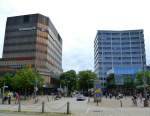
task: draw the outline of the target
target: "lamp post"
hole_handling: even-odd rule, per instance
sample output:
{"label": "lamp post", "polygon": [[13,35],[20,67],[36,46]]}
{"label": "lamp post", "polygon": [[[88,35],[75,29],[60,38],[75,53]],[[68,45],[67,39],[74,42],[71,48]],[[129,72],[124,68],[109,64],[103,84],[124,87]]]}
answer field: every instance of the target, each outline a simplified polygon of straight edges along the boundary
{"label": "lamp post", "polygon": [[35,97],[36,99],[38,89],[37,86],[37,79],[35,79],[35,89],[34,87],[35,91]]}
{"label": "lamp post", "polygon": [[144,90],[144,94],[145,100],[147,98],[146,85],[146,79],[145,75],[146,69],[145,71],[145,66],[143,64],[143,84]]}
{"label": "lamp post", "polygon": [[2,104],[4,104],[4,97],[5,85],[5,81],[4,83],[2,93]]}
{"label": "lamp post", "polygon": [[70,93],[69,89],[70,85],[69,86],[70,82],[69,79],[67,82],[67,97]]}
{"label": "lamp post", "polygon": [[43,87],[43,94],[46,95],[46,86],[48,85],[44,84]]}
{"label": "lamp post", "polygon": [[3,88],[2,95],[2,104],[4,104],[4,98],[5,88],[7,88],[9,87],[5,85],[5,81],[3,86],[2,90]]}
{"label": "lamp post", "polygon": [[145,97],[144,103],[144,107],[148,107],[148,101],[147,97],[146,84],[147,81],[145,75],[145,66],[143,64],[143,70],[144,68],[143,75],[143,79],[144,91],[144,99]]}
{"label": "lamp post", "polygon": [[87,90],[88,93],[88,97],[89,95],[90,83],[92,83],[92,81],[94,86],[94,80],[95,79],[91,79],[87,81],[88,87],[88,92]]}

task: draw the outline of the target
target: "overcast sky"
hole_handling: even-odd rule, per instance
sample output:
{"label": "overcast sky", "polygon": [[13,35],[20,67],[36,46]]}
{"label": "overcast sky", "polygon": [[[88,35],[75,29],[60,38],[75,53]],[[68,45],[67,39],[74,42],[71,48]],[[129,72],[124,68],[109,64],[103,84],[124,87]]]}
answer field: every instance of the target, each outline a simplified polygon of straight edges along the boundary
{"label": "overcast sky", "polygon": [[4,35],[6,20],[7,17],[12,16],[28,14],[36,13],[40,13],[49,17],[53,23],[60,34],[63,40],[63,67],[64,71],[74,69],[77,71],[82,70],[89,69],[93,70],[94,64],[94,41],[96,34],[97,30],[102,30],[106,29],[111,30],[119,30],[140,29],[144,29],[146,49],[147,64],[150,64],[150,4],[149,0],[0,0],[0,55],[2,58],[3,43],[4,39]]}

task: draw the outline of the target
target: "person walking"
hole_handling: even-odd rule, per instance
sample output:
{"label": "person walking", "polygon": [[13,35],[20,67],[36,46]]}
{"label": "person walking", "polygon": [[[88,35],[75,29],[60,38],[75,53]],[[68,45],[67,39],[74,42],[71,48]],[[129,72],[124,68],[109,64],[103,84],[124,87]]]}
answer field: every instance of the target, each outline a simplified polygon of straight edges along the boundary
{"label": "person walking", "polygon": [[16,96],[15,103],[16,104],[18,104],[20,99],[20,97],[18,93],[16,91],[15,93],[15,98]]}
{"label": "person walking", "polygon": [[8,93],[8,104],[11,104],[11,97],[12,95],[10,91]]}

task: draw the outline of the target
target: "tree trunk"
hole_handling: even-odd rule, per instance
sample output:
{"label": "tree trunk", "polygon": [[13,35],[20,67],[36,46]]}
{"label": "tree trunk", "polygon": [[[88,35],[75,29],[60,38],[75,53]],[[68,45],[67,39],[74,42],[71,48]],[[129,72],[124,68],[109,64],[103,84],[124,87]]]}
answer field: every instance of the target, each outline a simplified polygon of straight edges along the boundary
{"label": "tree trunk", "polygon": [[25,88],[25,92],[24,96],[25,94],[24,98],[26,101],[27,93],[27,88]]}

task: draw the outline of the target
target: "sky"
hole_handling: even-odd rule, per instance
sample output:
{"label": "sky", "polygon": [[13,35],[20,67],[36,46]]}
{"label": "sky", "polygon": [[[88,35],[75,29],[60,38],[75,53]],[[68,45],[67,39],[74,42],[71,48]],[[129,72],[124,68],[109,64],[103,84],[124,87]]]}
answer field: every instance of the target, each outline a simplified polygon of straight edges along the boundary
{"label": "sky", "polygon": [[19,15],[38,13],[42,14],[49,17],[59,33],[63,40],[63,57],[62,55],[63,60],[62,65],[63,63],[63,70],[66,71],[72,69],[77,71],[84,70],[94,70],[94,40],[98,29],[99,30],[119,30],[140,29],[144,29],[145,42],[146,56],[147,64],[150,64],[150,12],[149,14],[150,8],[150,4],[149,0],[0,0],[0,57],[2,57],[3,45],[4,40],[5,26],[7,17]]}

